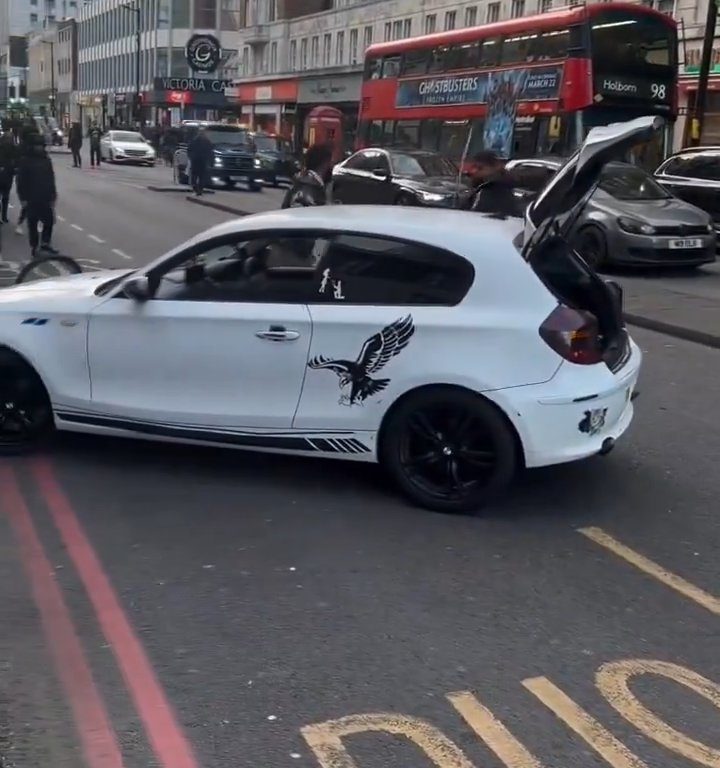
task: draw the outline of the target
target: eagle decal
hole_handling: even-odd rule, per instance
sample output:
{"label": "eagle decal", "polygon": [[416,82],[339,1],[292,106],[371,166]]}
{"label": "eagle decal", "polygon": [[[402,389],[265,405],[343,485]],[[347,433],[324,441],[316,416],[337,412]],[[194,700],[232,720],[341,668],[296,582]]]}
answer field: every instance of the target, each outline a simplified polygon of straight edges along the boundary
{"label": "eagle decal", "polygon": [[330,370],[338,376],[341,391],[340,404],[350,406],[363,403],[368,398],[386,389],[391,379],[371,378],[371,374],[379,372],[394,357],[407,347],[415,331],[411,315],[409,315],[392,323],[366,341],[357,360],[331,359],[321,356],[316,356],[308,362],[308,367],[315,370]]}

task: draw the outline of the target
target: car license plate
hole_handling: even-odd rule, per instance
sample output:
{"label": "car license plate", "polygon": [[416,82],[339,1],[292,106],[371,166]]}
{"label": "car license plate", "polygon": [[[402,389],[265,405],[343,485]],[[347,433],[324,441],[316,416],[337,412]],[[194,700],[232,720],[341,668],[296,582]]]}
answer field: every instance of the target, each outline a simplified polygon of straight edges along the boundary
{"label": "car license plate", "polygon": [[243,175],[238,174],[234,174],[229,177],[233,180],[245,180],[249,177],[248,176],[247,174],[241,174]]}
{"label": "car license plate", "polygon": [[671,240],[669,244],[669,249],[692,249],[703,248],[701,239],[678,239],[676,240]]}

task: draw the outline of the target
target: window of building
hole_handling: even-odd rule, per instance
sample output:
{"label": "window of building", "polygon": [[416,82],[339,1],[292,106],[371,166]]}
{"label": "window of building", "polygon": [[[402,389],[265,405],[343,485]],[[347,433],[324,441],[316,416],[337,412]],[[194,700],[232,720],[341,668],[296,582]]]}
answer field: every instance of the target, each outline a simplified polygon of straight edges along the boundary
{"label": "window of building", "polygon": [[318,36],[314,36],[311,41],[310,67],[314,69],[319,67],[320,63],[319,53],[320,49]]}
{"label": "window of building", "polygon": [[38,14],[36,13],[31,13],[30,16],[30,24],[34,26],[38,24]]}
{"label": "window of building", "polygon": [[307,70],[308,66],[308,43],[307,38],[302,38],[300,46],[300,68],[303,70]]}
{"label": "window of building", "polygon": [[168,65],[168,50],[164,47],[158,47],[156,54],[156,72],[158,76],[164,77],[169,76]]}
{"label": "window of building", "polygon": [[340,31],[337,33],[336,46],[336,55],[335,59],[336,65],[340,66],[344,64],[345,51],[344,50],[344,38],[345,36],[344,31]]}
{"label": "window of building", "polygon": [[511,9],[511,18],[518,18],[524,16],[525,12],[525,0],[512,0]]}
{"label": "window of building", "polygon": [[323,67],[329,67],[331,63],[332,43],[332,35],[328,33],[324,35],[323,40]]}
{"label": "window of building", "polygon": [[398,21],[393,22],[392,35],[392,40],[397,40],[401,39],[402,35],[402,21],[398,20]]}
{"label": "window of building", "polygon": [[242,26],[246,27],[252,25],[251,9],[252,11],[251,0],[242,0],[242,11],[241,16]]}
{"label": "window of building", "polygon": [[366,26],[364,30],[363,41],[363,52],[372,45],[373,39],[373,26]]}
{"label": "window of building", "polygon": [[246,45],[243,50],[242,55],[242,70],[244,75],[250,75],[249,58],[249,49]]}
{"label": "window of building", "polygon": [[425,18],[425,34],[431,34],[435,33],[437,26],[437,18],[436,14],[428,14]]}
{"label": "window of building", "polygon": [[268,22],[273,22],[277,20],[277,0],[268,0]]}
{"label": "window of building", "polygon": [[358,63],[358,42],[359,36],[357,28],[350,31],[349,43],[350,53],[350,64],[354,65]]}
{"label": "window of building", "polygon": [[269,68],[271,73],[275,73],[278,68],[278,42],[272,42],[270,48],[270,59]]}
{"label": "window of building", "polygon": [[384,25],[384,42],[389,42],[392,38],[392,23],[387,21]]}
{"label": "window of building", "polygon": [[297,40],[291,40],[289,46],[289,54],[288,69],[291,71],[296,71],[297,67]]}
{"label": "window of building", "polygon": [[217,0],[195,0],[194,25],[197,28],[204,28],[215,29],[217,18]]}
{"label": "window of building", "polygon": [[408,18],[403,21],[403,38],[407,39],[412,36],[412,18]]}
{"label": "window of building", "polygon": [[553,9],[552,8],[553,0],[541,0],[540,5],[540,13],[546,13]]}
{"label": "window of building", "polygon": [[[220,30],[235,31],[243,26],[240,10],[240,0],[221,0],[220,17]],[[161,3],[166,2],[167,4],[168,0],[161,0]]]}
{"label": "window of building", "polygon": [[500,15],[500,9],[501,5],[500,2],[493,2],[488,4],[487,11],[487,23],[493,23],[499,21]]}
{"label": "window of building", "polygon": [[190,28],[190,0],[172,0],[172,8],[171,25],[174,29],[179,28]]}
{"label": "window of building", "polygon": [[456,25],[457,16],[457,12],[453,10],[445,13],[444,29],[447,31],[455,29]]}
{"label": "window of building", "polygon": [[171,77],[186,77],[188,74],[188,65],[185,56],[185,52],[184,48],[174,47],[171,52]]}
{"label": "window of building", "polygon": [[465,27],[473,27],[477,25],[478,10],[477,6],[470,6],[465,9],[465,16],[464,23]]}

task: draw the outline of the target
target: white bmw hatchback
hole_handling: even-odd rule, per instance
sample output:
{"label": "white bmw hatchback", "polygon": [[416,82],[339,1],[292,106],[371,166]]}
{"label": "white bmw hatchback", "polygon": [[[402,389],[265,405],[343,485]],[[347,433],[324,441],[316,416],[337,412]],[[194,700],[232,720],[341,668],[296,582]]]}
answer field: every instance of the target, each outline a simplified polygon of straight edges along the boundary
{"label": "white bmw hatchback", "polygon": [[607,452],[630,425],[641,354],[624,329],[618,295],[573,253],[542,208],[562,198],[565,211],[577,205],[592,186],[591,171],[615,152],[651,130],[650,122],[636,122],[609,136],[596,133],[537,203],[540,228],[528,216],[523,254],[512,241],[520,226],[471,213],[404,208],[336,207],[297,209],[250,216],[208,230],[143,269],[50,279],[0,290],[0,448],[6,452],[27,449],[53,429],[242,448],[381,463],[404,493],[421,506],[445,512],[473,512],[508,484],[519,468],[557,464]]}

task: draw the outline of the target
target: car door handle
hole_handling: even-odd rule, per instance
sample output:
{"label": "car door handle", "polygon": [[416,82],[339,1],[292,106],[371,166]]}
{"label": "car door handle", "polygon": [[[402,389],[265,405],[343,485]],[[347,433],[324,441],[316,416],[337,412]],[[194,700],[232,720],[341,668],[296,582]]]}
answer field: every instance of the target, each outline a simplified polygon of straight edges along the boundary
{"label": "car door handle", "polygon": [[293,330],[288,330],[282,327],[271,327],[270,329],[256,332],[256,337],[265,340],[277,342],[288,341],[294,341],[300,338],[300,333]]}

